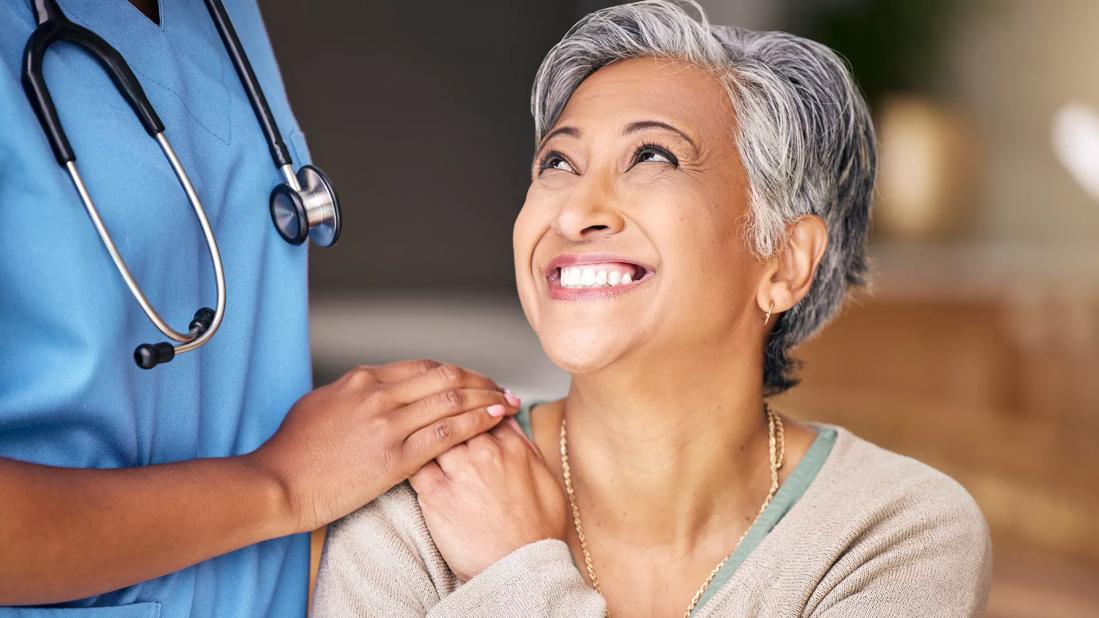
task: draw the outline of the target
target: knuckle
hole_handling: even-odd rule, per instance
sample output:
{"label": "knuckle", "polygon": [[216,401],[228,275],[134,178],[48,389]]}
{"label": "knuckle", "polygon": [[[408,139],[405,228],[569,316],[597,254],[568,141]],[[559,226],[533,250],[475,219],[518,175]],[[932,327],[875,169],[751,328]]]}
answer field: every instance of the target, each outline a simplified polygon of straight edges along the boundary
{"label": "knuckle", "polygon": [[471,455],[481,462],[494,462],[499,460],[502,454],[501,449],[496,441],[490,439],[488,440],[480,440],[476,447],[471,447]]}
{"label": "knuckle", "polygon": [[455,412],[460,411],[463,407],[466,398],[464,393],[457,389],[450,389],[443,394],[443,398],[444,408],[450,411]]}
{"label": "knuckle", "polygon": [[394,465],[391,471],[396,471],[403,477],[408,477],[415,473],[433,457],[434,453],[425,440],[420,439],[416,440],[409,440],[395,446],[393,450],[396,455]]}
{"label": "knuckle", "polygon": [[361,365],[352,369],[345,375],[350,385],[357,387],[363,386],[372,380],[372,373],[370,368],[366,366]]}
{"label": "knuckle", "polygon": [[462,377],[462,370],[458,367],[452,364],[443,364],[438,367],[438,370],[444,382],[448,384],[456,384],[460,382]]}
{"label": "knuckle", "polygon": [[425,463],[423,455],[425,450],[424,445],[415,441],[409,441],[395,445],[389,450],[391,465],[389,472],[398,472],[403,475],[410,475],[414,473]]}
{"label": "knuckle", "polygon": [[436,441],[444,443],[448,442],[454,434],[454,430],[453,423],[448,420],[442,420],[435,424],[432,430],[433,436]]}
{"label": "knuckle", "polygon": [[398,472],[403,473],[407,472],[407,459],[404,455],[403,449],[398,445],[392,445],[381,448],[381,466],[383,475],[389,475],[394,472]]}
{"label": "knuckle", "polygon": [[410,481],[417,493],[421,494],[434,492],[440,489],[442,479],[438,475],[427,472],[426,468],[422,468],[418,471],[410,476]]}
{"label": "knuckle", "polygon": [[440,366],[440,363],[431,359],[421,358],[414,362],[416,368],[421,372],[425,372]]}
{"label": "knuckle", "polygon": [[479,438],[483,437],[486,441],[490,443],[490,447],[499,457],[503,452],[502,446],[499,442],[490,432],[496,419],[486,413],[482,409],[469,413],[464,420],[466,430],[469,435],[474,435]]}

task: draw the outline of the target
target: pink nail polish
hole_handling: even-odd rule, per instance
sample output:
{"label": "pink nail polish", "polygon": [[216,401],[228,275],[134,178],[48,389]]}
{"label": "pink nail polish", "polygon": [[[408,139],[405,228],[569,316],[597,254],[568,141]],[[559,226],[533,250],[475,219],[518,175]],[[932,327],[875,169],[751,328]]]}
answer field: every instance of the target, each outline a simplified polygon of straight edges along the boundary
{"label": "pink nail polish", "polygon": [[507,401],[511,406],[516,408],[520,407],[521,403],[521,399],[512,392],[512,391],[505,389],[505,397]]}
{"label": "pink nail polish", "polygon": [[504,406],[500,404],[493,404],[495,405],[488,406],[486,410],[491,416],[496,417],[500,417],[504,415],[506,410]]}

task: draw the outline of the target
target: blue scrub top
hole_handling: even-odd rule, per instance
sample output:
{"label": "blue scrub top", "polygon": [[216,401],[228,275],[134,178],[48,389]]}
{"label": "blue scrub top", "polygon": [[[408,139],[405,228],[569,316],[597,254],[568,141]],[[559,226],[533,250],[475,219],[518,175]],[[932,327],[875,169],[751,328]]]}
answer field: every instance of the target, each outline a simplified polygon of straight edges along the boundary
{"label": "blue scrub top", "polygon": [[[164,122],[167,135],[203,202],[219,242],[228,289],[227,312],[220,330],[208,345],[147,372],[135,366],[131,353],[138,343],[163,341],[128,291],[98,237],[65,170],[58,165],[20,84],[22,50],[34,24],[29,0],[3,0],[0,9],[0,249],[0,456],[50,465],[91,468],[119,468],[252,452],[274,433],[292,404],[311,388],[307,314],[307,250],[281,240],[268,215],[268,193],[281,180],[227,53],[201,0],[161,1],[159,26],[124,0],[60,0],[67,17],[101,35],[126,58]],[[178,330],[185,330],[196,308],[216,303],[210,259],[195,217],[164,156],[96,61],[76,46],[56,43],[46,55],[45,74],[86,184],[130,268],[161,315]],[[306,607],[308,544],[305,534],[262,543],[129,588],[64,605],[67,611],[0,608],[0,616],[47,615],[100,616],[303,616]],[[290,110],[258,8],[253,0],[228,0],[228,10],[297,164],[309,161],[305,143]]]}

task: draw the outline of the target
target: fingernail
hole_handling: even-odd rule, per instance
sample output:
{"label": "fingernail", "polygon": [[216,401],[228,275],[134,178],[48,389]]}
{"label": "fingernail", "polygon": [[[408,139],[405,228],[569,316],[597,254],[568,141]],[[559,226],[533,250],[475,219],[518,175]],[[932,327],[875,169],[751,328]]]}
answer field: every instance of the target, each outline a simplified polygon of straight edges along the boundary
{"label": "fingernail", "polygon": [[504,406],[500,404],[493,404],[495,405],[488,406],[486,410],[491,416],[496,417],[500,417],[504,415],[506,410]]}
{"label": "fingernail", "polygon": [[507,389],[504,390],[506,401],[512,406],[518,408],[521,404],[521,399],[517,396],[511,391]]}

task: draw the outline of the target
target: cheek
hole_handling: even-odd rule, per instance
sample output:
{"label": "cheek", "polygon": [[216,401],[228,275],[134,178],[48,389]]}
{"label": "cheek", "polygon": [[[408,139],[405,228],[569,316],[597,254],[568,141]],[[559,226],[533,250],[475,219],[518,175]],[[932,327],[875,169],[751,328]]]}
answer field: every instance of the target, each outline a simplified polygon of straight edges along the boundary
{"label": "cheek", "polygon": [[666,279],[662,282],[667,292],[664,299],[667,304],[661,311],[663,315],[674,318],[682,330],[710,332],[715,328],[723,328],[742,310],[747,298],[753,295],[757,262],[745,246],[743,228],[744,220],[732,204],[710,206],[705,199],[686,203],[680,200],[674,216],[664,216],[649,222],[649,226],[654,232],[665,267]]}
{"label": "cheek", "polygon": [[517,289],[521,305],[529,321],[535,326],[535,285],[532,262],[534,251],[541,234],[540,230],[546,229],[544,223],[540,221],[536,214],[538,209],[532,206],[528,198],[516,219],[513,228],[513,247],[514,267]]}
{"label": "cheek", "polygon": [[755,304],[755,291],[758,286],[762,265],[749,250],[744,241],[744,234],[738,230],[720,234],[700,235],[699,242],[707,245],[700,253],[706,256],[704,265],[698,270],[702,279],[699,283],[697,303],[703,314],[710,316],[708,328],[725,331],[737,324],[746,311]]}
{"label": "cheek", "polygon": [[538,201],[534,194],[533,190],[528,190],[526,198],[522,207],[517,215],[513,225],[513,233],[512,238],[516,275],[519,282],[524,278],[529,279],[533,255],[536,245],[546,226],[545,216],[541,214],[544,209],[539,208]]}

